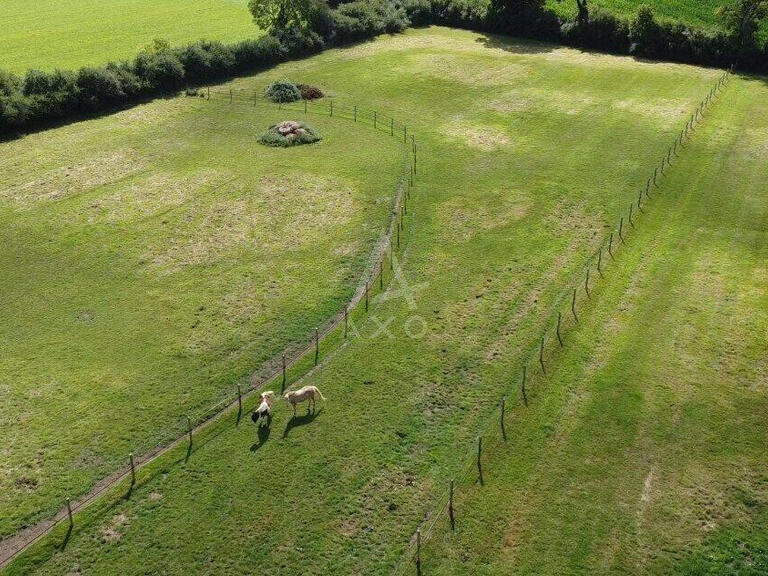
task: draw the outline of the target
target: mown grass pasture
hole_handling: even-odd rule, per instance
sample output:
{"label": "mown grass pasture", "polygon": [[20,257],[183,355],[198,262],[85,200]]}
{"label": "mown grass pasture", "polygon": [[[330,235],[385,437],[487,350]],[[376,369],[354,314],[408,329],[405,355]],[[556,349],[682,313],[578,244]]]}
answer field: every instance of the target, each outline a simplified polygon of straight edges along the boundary
{"label": "mown grass pasture", "polygon": [[[766,321],[766,208],[763,182],[768,146],[765,118],[766,82],[735,78],[668,172],[656,201],[648,206],[582,312],[582,324],[564,323],[568,345],[546,378],[532,376],[530,408],[517,404],[519,372],[563,292],[645,184],[650,171],[720,74],[717,70],[647,62],[462,31],[433,27],[325,53],[219,87],[256,93],[277,78],[301,79],[320,86],[339,100],[405,118],[419,143],[420,162],[397,264],[402,273],[355,323],[353,335],[303,381],[318,386],[328,399],[316,413],[291,420],[288,406],[278,407],[269,433],[226,421],[205,433],[186,462],[182,449],[145,469],[129,500],[116,496],[99,502],[80,515],[65,549],[63,526],[11,566],[9,573],[127,572],[243,574],[258,566],[279,574],[389,574],[405,559],[414,531],[440,507],[450,479],[459,475],[503,394],[509,395],[508,444],[488,443],[485,486],[459,484],[460,529],[451,536],[445,518],[424,546],[425,571],[440,573],[584,573],[686,573],[716,557],[740,557],[740,569],[765,558],[765,457]],[[195,114],[171,100],[152,104],[162,118],[176,110],[178,123]],[[320,130],[346,132],[349,121],[317,118]],[[362,165],[366,154],[380,159],[383,150],[357,146],[352,156]],[[220,102],[215,111],[225,117],[247,108]],[[42,143],[62,132],[37,135]]]}
{"label": "mown grass pasture", "polygon": [[241,40],[258,34],[244,0],[201,0],[193,2],[182,0],[36,0],[33,5],[24,0],[2,0],[0,7],[4,29],[0,44],[0,68],[22,74],[29,69],[45,70],[77,68],[83,66],[99,66],[111,60],[131,59],[143,48],[159,38],[178,44],[202,39],[228,41]]}
{"label": "mown grass pasture", "polygon": [[139,454],[184,432],[186,415],[195,419],[220,400],[231,398],[237,383],[247,386],[249,376],[290,345],[306,344],[314,328],[339,311],[356,289],[374,247],[387,228],[404,160],[399,142],[364,127],[320,117],[310,122],[325,138],[316,144],[279,150],[261,145],[257,139],[270,125],[292,117],[264,103],[237,108],[222,101],[183,97],[140,106],[125,112],[36,134],[2,145],[0,198],[2,293],[0,379],[0,536],[6,536],[60,508],[63,496],[77,497],[125,462],[129,451]]}
{"label": "mown grass pasture", "polygon": [[[716,16],[717,9],[724,4],[724,0],[653,0],[649,1],[635,0],[589,0],[590,9],[602,9],[624,17],[630,17],[634,15],[638,7],[643,4],[651,6],[656,14],[660,19],[675,20],[691,25],[707,28],[717,28],[720,24]],[[575,17],[577,9],[575,0],[548,0],[547,5],[561,15]]]}

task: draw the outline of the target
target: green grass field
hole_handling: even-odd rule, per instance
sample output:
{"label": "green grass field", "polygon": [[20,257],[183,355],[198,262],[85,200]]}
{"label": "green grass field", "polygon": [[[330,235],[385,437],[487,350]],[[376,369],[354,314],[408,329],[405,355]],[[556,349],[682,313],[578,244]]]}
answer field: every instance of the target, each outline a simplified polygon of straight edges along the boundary
{"label": "green grass field", "polygon": [[270,125],[287,116],[269,105],[237,107],[224,101],[181,98],[144,105],[125,112],[4,143],[0,185],[0,270],[4,305],[0,308],[0,455],[0,537],[60,508],[62,497],[86,493],[96,481],[125,463],[129,452],[141,453],[184,432],[184,415],[195,416],[235,390],[235,384],[293,343],[306,344],[313,329],[338,311],[356,289],[373,249],[387,227],[403,160],[400,145],[387,136],[322,117],[310,121],[325,138],[319,144],[283,150],[261,146],[255,138]]}
{"label": "green grass field", "polygon": [[33,5],[24,0],[0,0],[0,12],[4,28],[0,44],[0,68],[23,74],[28,69],[52,70],[56,68],[67,69],[103,64],[110,60],[130,59],[142,48],[157,38],[169,40],[173,44],[195,41],[200,39],[233,41],[255,36],[258,32],[247,9],[245,0],[198,0],[194,2],[183,0],[36,0]]}
{"label": "green grass field", "polygon": [[737,81],[715,106],[664,182],[659,200],[640,219],[617,263],[608,267],[606,283],[598,283],[595,302],[582,312],[583,324],[566,338],[567,345],[548,377],[534,384],[535,399],[529,410],[516,409],[509,419],[510,433],[506,444],[496,435],[486,446],[485,485],[477,485],[475,473],[457,488],[457,531],[451,535],[447,519],[439,522],[423,558],[430,574],[765,574],[768,569],[768,471],[766,412],[768,408],[768,192],[763,184],[768,175],[768,103],[765,82]]}
{"label": "green grass field", "polygon": [[[719,6],[725,4],[727,0],[590,0],[589,4],[591,8],[598,7],[622,16],[630,17],[634,15],[639,5],[646,4],[652,7],[658,18],[681,21],[687,24],[709,28],[717,27],[719,24],[715,13]],[[548,0],[547,5],[563,16],[575,16],[577,11],[575,0]]]}
{"label": "green grass field", "polygon": [[[562,292],[627,207],[671,141],[719,75],[715,70],[651,63],[435,27],[326,53],[230,84],[234,89],[259,90],[274,78],[288,77],[318,84],[344,101],[406,117],[421,146],[420,166],[406,223],[406,243],[399,259],[404,281],[391,284],[366,317],[356,317],[356,335],[305,380],[320,387],[328,400],[315,415],[291,421],[288,407],[279,406],[269,435],[227,421],[203,434],[187,463],[181,449],[143,472],[130,500],[110,497],[80,515],[64,550],[61,529],[13,565],[9,573],[246,573],[260,567],[278,574],[388,574],[400,561],[415,530],[441,504],[449,479],[458,475],[503,393],[515,394],[520,369]],[[549,380],[533,379],[531,408],[510,407],[508,429],[514,440],[505,446],[489,441],[484,488],[460,484],[460,531],[450,537],[441,524],[424,549],[430,571],[445,573],[686,573],[712,556],[727,558],[749,549],[753,563],[765,559],[765,412],[767,324],[765,162],[768,150],[765,82],[735,79],[671,170],[661,199],[648,209],[582,315],[581,326],[565,325],[570,347],[556,358]],[[153,113],[164,120],[196,127],[204,103],[169,100],[100,121],[106,134],[127,114]],[[39,134],[38,146],[89,131],[91,123]],[[348,175],[356,174],[367,155],[382,157],[381,150],[357,146]],[[348,121],[317,121],[322,131],[347,131]],[[308,257],[297,267],[306,278],[316,263]],[[371,172],[359,190],[380,180]],[[26,447],[19,447],[18,460],[30,458]],[[34,159],[16,161],[32,171]],[[71,386],[85,396],[91,388]],[[12,146],[31,148],[29,139]],[[214,363],[207,373],[222,375]]]}

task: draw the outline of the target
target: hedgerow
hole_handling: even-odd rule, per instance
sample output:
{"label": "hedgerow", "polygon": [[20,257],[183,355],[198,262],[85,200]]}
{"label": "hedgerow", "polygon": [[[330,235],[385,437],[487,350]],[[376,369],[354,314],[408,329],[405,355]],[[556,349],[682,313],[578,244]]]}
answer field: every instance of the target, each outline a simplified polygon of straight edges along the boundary
{"label": "hedgerow", "polygon": [[397,33],[412,25],[440,24],[464,28],[512,34],[623,54],[722,67],[734,63],[744,70],[768,73],[768,46],[743,45],[724,32],[700,30],[677,22],[658,22],[649,6],[641,6],[631,22],[604,11],[593,10],[585,20],[562,21],[545,7],[543,0],[365,0],[328,4],[314,13],[309,31],[290,28],[233,44],[198,42],[174,49],[162,41],[138,54],[133,61],[108,64],[97,68],[84,68],[78,71],[29,71],[24,78],[0,70],[0,133],[20,132],[59,119],[118,108],[145,99],[267,67],[291,58],[320,51],[326,47],[365,39],[384,33]]}

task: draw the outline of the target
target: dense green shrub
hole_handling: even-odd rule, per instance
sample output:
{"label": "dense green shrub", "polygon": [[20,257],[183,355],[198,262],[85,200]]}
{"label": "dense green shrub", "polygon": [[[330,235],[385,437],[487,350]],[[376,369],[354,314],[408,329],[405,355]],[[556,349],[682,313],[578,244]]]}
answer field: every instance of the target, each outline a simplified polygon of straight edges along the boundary
{"label": "dense green shrub", "polygon": [[119,78],[110,70],[106,68],[82,68],[79,72],[77,77],[78,99],[83,108],[88,109],[96,110],[110,104],[114,104],[123,100],[125,96]]}
{"label": "dense green shrub", "polygon": [[402,5],[406,15],[412,26],[420,26],[428,24],[432,22],[432,3],[428,0],[405,0]]}
{"label": "dense green shrub", "polygon": [[387,0],[357,0],[357,1],[341,4],[337,9],[333,11],[330,20],[330,29],[326,31],[327,37],[338,42],[347,42],[361,39],[384,33],[397,33],[408,27],[409,22],[404,8]]}
{"label": "dense green shrub", "polygon": [[626,53],[630,44],[629,37],[629,26],[627,22],[606,11],[597,9],[592,11],[586,21],[577,20],[567,21],[561,25],[562,38],[566,43],[582,47],[593,48],[611,52]]}
{"label": "dense green shrub", "polygon": [[306,84],[298,84],[296,85],[300,92],[302,100],[312,100],[322,98],[324,94],[321,89],[315,86]]}
{"label": "dense green shrub", "polygon": [[311,127],[303,123],[292,121],[284,121],[270,127],[259,139],[261,143],[269,146],[280,147],[286,147],[313,143],[322,139],[320,135]]}
{"label": "dense green shrub", "polygon": [[432,4],[433,16],[434,20],[438,23],[450,26],[474,29],[481,29],[492,28],[488,15],[489,5],[485,0],[433,0]]}
{"label": "dense green shrub", "polygon": [[267,87],[265,91],[266,97],[273,102],[278,103],[294,102],[301,99],[301,93],[296,85],[287,80],[275,81]]}
{"label": "dense green shrub", "polygon": [[39,118],[54,118],[63,117],[77,106],[79,99],[79,89],[77,83],[77,74],[67,71],[66,72],[57,70],[51,73],[34,70],[29,70],[25,78],[21,88],[24,95],[28,100],[29,116],[31,120]]}
{"label": "dense green shrub", "polygon": [[203,81],[222,77],[233,72],[235,61],[235,55],[232,47],[225,46],[219,42],[199,42],[187,46],[178,51],[178,56],[186,75],[198,81]]}
{"label": "dense green shrub", "polygon": [[185,70],[180,60],[177,55],[170,51],[163,51],[157,53],[145,52],[138,55],[135,62],[135,70],[138,76],[143,79],[147,87],[156,91],[170,91],[178,88],[183,82],[185,75]]}

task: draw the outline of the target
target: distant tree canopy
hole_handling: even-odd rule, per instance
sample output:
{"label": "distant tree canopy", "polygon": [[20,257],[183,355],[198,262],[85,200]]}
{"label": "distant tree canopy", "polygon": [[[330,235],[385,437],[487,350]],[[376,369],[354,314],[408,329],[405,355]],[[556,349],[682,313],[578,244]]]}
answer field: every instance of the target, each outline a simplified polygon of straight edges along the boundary
{"label": "distant tree canopy", "polygon": [[313,15],[319,8],[319,3],[315,0],[249,0],[248,7],[257,25],[262,29],[269,32],[283,30],[290,28],[306,29]]}
{"label": "distant tree canopy", "polygon": [[732,38],[737,50],[742,53],[757,47],[757,34],[760,22],[768,16],[768,0],[733,0],[730,4],[720,7],[717,12],[718,17],[722,20]]}

